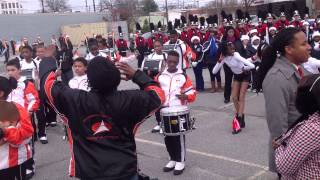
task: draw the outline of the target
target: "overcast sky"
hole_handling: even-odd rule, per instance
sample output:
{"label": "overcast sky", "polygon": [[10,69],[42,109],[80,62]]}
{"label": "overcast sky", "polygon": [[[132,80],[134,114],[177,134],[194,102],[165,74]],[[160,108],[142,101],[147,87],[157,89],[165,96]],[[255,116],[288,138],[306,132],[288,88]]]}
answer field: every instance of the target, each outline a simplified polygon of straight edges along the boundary
{"label": "overcast sky", "polygon": [[[20,0],[22,3],[26,13],[31,13],[36,12],[40,10],[40,1],[38,0]],[[74,11],[85,11],[85,0],[68,0],[69,7],[70,6],[73,10]],[[169,5],[173,3],[177,5],[178,3],[179,2],[182,6],[183,0],[168,0],[168,3]],[[200,7],[201,6],[203,6],[213,0],[199,0]],[[158,3],[159,7],[164,7],[165,3],[165,0],[154,0]],[[197,1],[191,0],[184,0],[185,5],[196,2]],[[93,0],[87,0],[88,2],[88,6],[91,6],[92,9]],[[95,3],[98,4],[100,0],[95,0]]]}

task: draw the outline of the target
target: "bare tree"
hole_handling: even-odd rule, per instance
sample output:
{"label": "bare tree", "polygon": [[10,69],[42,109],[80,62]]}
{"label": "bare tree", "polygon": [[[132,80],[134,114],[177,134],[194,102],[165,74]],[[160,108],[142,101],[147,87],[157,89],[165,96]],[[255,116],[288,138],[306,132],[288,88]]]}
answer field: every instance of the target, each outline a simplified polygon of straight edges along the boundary
{"label": "bare tree", "polygon": [[243,6],[245,9],[245,11],[248,11],[249,10],[249,6],[250,8],[254,3],[256,0],[242,0],[242,2],[241,2]]}
{"label": "bare tree", "polygon": [[44,13],[45,11],[45,5],[44,0],[39,0],[41,5],[41,12]]}
{"label": "bare tree", "polygon": [[45,0],[46,6],[49,10],[50,11],[55,12],[59,12],[64,11],[68,9],[67,0]]}

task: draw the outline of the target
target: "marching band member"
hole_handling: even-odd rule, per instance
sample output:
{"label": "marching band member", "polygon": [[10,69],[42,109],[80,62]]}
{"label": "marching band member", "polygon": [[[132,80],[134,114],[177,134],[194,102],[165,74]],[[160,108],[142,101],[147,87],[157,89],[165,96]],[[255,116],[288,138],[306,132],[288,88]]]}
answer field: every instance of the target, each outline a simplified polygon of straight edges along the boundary
{"label": "marching band member", "polygon": [[125,41],[124,39],[121,26],[118,26],[119,38],[116,42],[116,46],[119,52],[119,53],[122,57],[126,57],[127,51],[129,49],[128,46],[126,39]]}
{"label": "marching band member", "polygon": [[188,43],[188,30],[186,18],[183,16],[181,16],[182,26],[182,31],[180,35],[180,39],[186,43]]}
{"label": "marching band member", "polygon": [[[179,68],[179,58],[180,54],[175,51],[170,51],[168,54],[167,65],[167,69],[156,77],[156,80],[159,82],[160,86],[165,93],[165,102],[162,106],[175,108],[173,106],[185,105],[196,100],[196,92],[193,88],[191,79]],[[177,136],[165,136],[164,140],[168,152],[171,159],[163,169],[164,172],[168,172],[174,170],[173,174],[178,175],[182,174],[185,168],[185,158],[186,152],[185,141],[186,135],[182,134]]]}
{"label": "marching band member", "polygon": [[148,40],[148,51],[151,52],[153,51],[154,47],[153,47],[155,40],[155,27],[153,23],[150,23],[149,25],[150,27],[151,35]]}
{"label": "marching band member", "polygon": [[145,55],[148,51],[147,44],[148,46],[146,39],[143,37],[142,36],[141,27],[139,23],[136,23],[136,28],[138,36],[136,37],[135,42],[135,46],[139,53],[138,57],[137,55],[138,62],[138,66],[140,69],[143,60],[144,60]]}
{"label": "marching band member", "polygon": [[100,52],[99,50],[98,41],[96,39],[92,38],[91,38],[88,40],[89,54],[88,53],[85,59],[89,62],[95,57],[100,56],[106,58],[107,58],[107,54],[103,53],[105,52]]}
{"label": "marching band member", "polygon": [[[157,60],[162,59],[163,61],[162,70],[161,70],[155,74],[154,72],[150,72],[149,77],[151,77],[153,80],[155,77],[155,76],[162,72],[165,67],[166,69],[166,63],[168,56],[168,54],[162,51],[163,46],[161,42],[159,41],[155,41],[154,44],[154,52],[152,54],[148,55],[148,59],[150,60],[154,59]],[[160,115],[160,111],[157,111],[156,114],[156,118],[157,124],[151,131],[152,133],[156,133],[158,132],[162,133],[161,130],[160,124],[161,120]]]}
{"label": "marching band member", "polygon": [[301,19],[298,11],[296,9],[294,12],[293,19],[295,19],[291,22],[291,26],[292,25],[296,28],[298,28],[302,29],[303,25],[303,24],[300,19]]}
{"label": "marching band member", "polygon": [[203,47],[200,42],[200,38],[197,36],[195,36],[191,38],[191,42],[190,46],[194,54],[196,55],[195,58],[192,63],[193,70],[195,75],[196,83],[196,90],[200,92],[204,91],[204,81],[202,72],[203,70],[203,66],[204,66],[202,61],[203,59]]}
{"label": "marching band member", "polygon": [[285,28],[289,26],[289,21],[287,20],[284,12],[281,12],[280,15],[280,19],[275,23],[275,27],[280,31]]}
{"label": "marching band member", "polygon": [[17,87],[17,81],[13,78],[8,79],[0,75],[0,107],[1,105],[0,114],[0,152],[1,156],[0,161],[0,179],[5,180],[26,180],[26,167],[31,157],[31,148],[28,143],[31,138],[33,133],[33,129],[28,111],[21,105],[17,103],[12,103],[6,102],[7,97],[11,92],[11,91]]}
{"label": "marching band member", "polygon": [[[31,120],[31,121],[34,131],[36,128],[34,113],[39,110],[40,99],[39,98],[38,92],[33,82],[20,74],[21,72],[21,67],[20,63],[18,59],[16,59],[9,61],[6,65],[8,76],[16,79],[18,83],[17,88],[11,91],[7,98],[7,101],[12,102],[19,104],[25,108],[29,113]],[[35,148],[34,144],[37,139],[37,135],[36,132],[35,132],[31,142],[30,141],[32,152],[32,156],[26,165],[26,175],[29,179],[30,178],[34,175],[35,167],[35,163],[33,158],[35,152]]]}
{"label": "marching band member", "polygon": [[73,68],[75,75],[69,82],[69,87],[73,89],[78,89],[86,91],[90,91],[90,87],[88,85],[88,80],[86,72],[87,71],[87,67],[88,63],[87,60],[81,57],[75,59],[73,64]]}
{"label": "marching band member", "polygon": [[229,66],[231,70],[234,74],[234,80],[232,90],[232,97],[235,109],[235,118],[240,125],[240,127],[237,127],[239,126],[233,128],[233,133],[235,134],[240,132],[242,127],[243,129],[245,126],[244,111],[245,101],[245,97],[249,83],[250,79],[250,74],[249,70],[255,68],[254,64],[251,63],[249,59],[246,59],[241,56],[238,52],[235,52],[235,47],[232,43],[228,42],[230,43],[222,43],[221,46],[221,52],[223,57],[220,62],[217,63],[213,70],[213,74],[217,73],[224,63],[228,66]]}
{"label": "marching band member", "polygon": [[175,45],[174,49],[179,53],[179,59],[178,68],[179,68],[183,70],[189,67],[189,63],[183,56],[185,55],[186,51],[187,48],[185,43],[179,39],[178,38],[178,34],[176,30],[169,30],[170,38],[170,40],[163,45],[175,44],[173,45]]}
{"label": "marching band member", "polygon": [[311,56],[317,59],[320,59],[320,32],[318,31],[314,31],[313,35],[312,33],[312,37],[311,48],[312,46],[311,52]]}

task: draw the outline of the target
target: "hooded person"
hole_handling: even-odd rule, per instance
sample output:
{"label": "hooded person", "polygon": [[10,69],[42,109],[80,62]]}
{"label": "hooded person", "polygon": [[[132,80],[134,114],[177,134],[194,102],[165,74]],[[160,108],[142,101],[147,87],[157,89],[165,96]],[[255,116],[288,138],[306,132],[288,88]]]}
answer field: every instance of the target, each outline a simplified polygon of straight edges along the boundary
{"label": "hooded person", "polygon": [[[108,61],[101,57],[95,57],[91,61],[88,67],[87,73],[89,85],[92,89],[88,92],[70,88],[61,83],[56,80],[54,59],[48,58],[44,58],[40,65],[41,88],[49,103],[58,113],[63,121],[67,124],[69,141],[71,148],[71,158],[69,172],[70,176],[82,179],[94,179],[98,180],[110,179],[125,180],[138,178],[137,155],[134,136],[138,127],[149,114],[161,106],[164,100],[164,93],[156,82],[139,70],[135,70],[125,63],[118,63],[116,67],[112,62]],[[121,80],[121,73],[123,78],[127,80],[132,79],[142,90],[118,91],[117,88]]]}

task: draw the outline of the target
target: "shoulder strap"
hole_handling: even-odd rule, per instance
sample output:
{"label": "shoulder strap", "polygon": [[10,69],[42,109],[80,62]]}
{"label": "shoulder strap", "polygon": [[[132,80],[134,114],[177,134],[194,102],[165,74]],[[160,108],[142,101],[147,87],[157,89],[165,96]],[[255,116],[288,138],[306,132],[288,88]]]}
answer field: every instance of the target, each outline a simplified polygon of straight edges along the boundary
{"label": "shoulder strap", "polygon": [[36,62],[33,60],[32,61],[33,63],[36,68],[37,70],[38,68]]}

